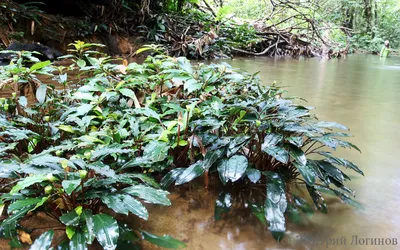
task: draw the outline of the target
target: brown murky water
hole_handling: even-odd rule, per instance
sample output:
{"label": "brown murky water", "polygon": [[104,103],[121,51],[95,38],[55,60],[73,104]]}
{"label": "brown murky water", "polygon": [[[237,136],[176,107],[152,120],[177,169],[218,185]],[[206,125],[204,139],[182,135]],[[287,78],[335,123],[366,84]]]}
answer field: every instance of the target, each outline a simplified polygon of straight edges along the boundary
{"label": "brown murky water", "polygon": [[[360,154],[355,151],[339,151],[338,155],[353,161],[361,167],[365,173],[366,177],[359,177],[353,174],[353,180],[347,185],[357,192],[356,199],[365,206],[362,210],[355,209],[334,200],[329,201],[329,215],[316,214],[301,226],[288,225],[288,232],[283,242],[276,244],[267,230],[254,220],[244,220],[239,216],[223,221],[213,221],[215,194],[211,190],[207,195],[201,187],[192,189],[197,191],[185,196],[171,194],[172,207],[153,207],[150,212],[150,222],[146,227],[149,231],[160,234],[167,233],[186,242],[189,250],[214,249],[230,249],[234,250],[251,249],[313,249],[317,250],[326,249],[370,249],[385,250],[400,249],[400,245],[394,246],[392,239],[400,240],[400,216],[398,210],[400,206],[400,168],[399,164],[400,144],[400,58],[395,57],[384,60],[372,55],[354,55],[345,59],[335,60],[309,59],[280,59],[258,58],[235,59],[227,62],[235,67],[245,69],[250,72],[260,71],[261,77],[266,84],[276,81],[283,86],[288,86],[289,95],[299,96],[308,100],[308,105],[316,107],[316,113],[320,119],[339,122],[351,128],[351,133],[355,136],[349,140],[359,146],[364,153]],[[335,246],[329,244],[330,239],[346,238],[346,244]],[[371,239],[377,239],[376,244],[383,238],[383,245],[371,245]],[[352,244],[353,235],[359,237],[358,245]],[[145,249],[154,249],[149,246]]]}

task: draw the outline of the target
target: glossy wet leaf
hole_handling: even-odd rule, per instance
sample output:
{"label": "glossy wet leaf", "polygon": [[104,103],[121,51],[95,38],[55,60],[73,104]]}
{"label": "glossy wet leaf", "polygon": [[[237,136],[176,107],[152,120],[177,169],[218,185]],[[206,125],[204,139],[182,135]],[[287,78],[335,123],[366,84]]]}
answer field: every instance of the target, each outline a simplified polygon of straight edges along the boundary
{"label": "glossy wet leaf", "polygon": [[364,175],[363,171],[360,169],[353,163],[352,162],[342,158],[334,157],[331,153],[327,152],[317,152],[320,154],[326,157],[327,157],[327,159],[330,163],[346,167],[347,168],[351,169],[358,173],[362,175]]}
{"label": "glossy wet leaf", "polygon": [[267,149],[275,146],[280,142],[283,140],[283,136],[279,134],[270,133],[272,134],[268,134],[264,139],[264,141],[262,145],[262,149],[263,151],[267,150]]}
{"label": "glossy wet leaf", "polygon": [[79,225],[79,221],[80,217],[76,211],[74,210],[71,211],[59,217],[60,221],[64,224],[68,226],[77,226]]}
{"label": "glossy wet leaf", "polygon": [[291,145],[288,146],[289,151],[289,155],[293,158],[294,158],[297,163],[301,165],[306,165],[307,163],[307,159],[305,153],[299,148],[295,146]]}
{"label": "glossy wet leaf", "polygon": [[276,146],[272,147],[270,147],[263,149],[263,151],[277,160],[285,164],[287,164],[289,160],[289,153],[286,149]]}
{"label": "glossy wet leaf", "polygon": [[318,210],[324,213],[326,213],[328,212],[327,205],[325,201],[320,192],[313,187],[307,185],[307,189],[315,205]]}
{"label": "glossy wet leaf", "polygon": [[65,191],[68,195],[72,195],[70,194],[80,185],[81,181],[80,179],[75,179],[77,180],[64,180],[62,181],[62,185]]}
{"label": "glossy wet leaf", "polygon": [[14,194],[20,191],[21,190],[26,188],[34,184],[43,182],[43,181],[47,180],[47,175],[36,175],[32,176],[29,176],[20,181],[11,189],[10,194]]}
{"label": "glossy wet leaf", "polygon": [[121,197],[124,205],[127,209],[128,211],[145,220],[147,220],[149,216],[149,215],[146,208],[144,207],[142,203],[129,195],[122,195]]}
{"label": "glossy wet leaf", "polygon": [[172,170],[163,177],[160,183],[162,188],[165,189],[167,189],[171,184],[177,180],[178,176],[180,176],[183,172],[186,169],[182,168],[177,168]]}
{"label": "glossy wet leaf", "polygon": [[215,220],[220,220],[223,214],[228,213],[230,210],[232,206],[232,199],[231,194],[226,192],[221,192],[223,193],[220,193],[216,201],[215,205],[215,209],[214,216]]}
{"label": "glossy wet leaf", "polygon": [[206,154],[203,161],[203,168],[207,170],[216,162],[219,160],[222,155],[224,151],[223,149],[218,149],[216,150],[209,150]]}
{"label": "glossy wet leaf", "polygon": [[260,180],[261,176],[261,172],[257,169],[253,168],[247,168],[246,171],[246,175],[250,180],[252,183],[256,183]]}
{"label": "glossy wet leaf", "polygon": [[135,185],[122,190],[126,193],[133,196],[136,196],[142,199],[146,202],[155,204],[166,205],[166,206],[171,205],[171,204],[167,196],[169,192],[159,189],[157,189],[150,187],[142,185]]}
{"label": "glossy wet leaf", "polygon": [[155,235],[144,231],[142,231],[142,234],[143,238],[151,243],[164,248],[173,249],[185,248],[186,246],[184,243],[168,235],[160,236]]}
{"label": "glossy wet leaf", "polygon": [[38,238],[36,239],[32,245],[31,244],[30,250],[46,250],[50,249],[50,248],[54,234],[54,232],[55,231],[51,230],[44,233]]}
{"label": "glossy wet leaf", "polygon": [[87,209],[83,211],[82,216],[83,219],[85,223],[83,232],[84,232],[86,240],[87,243],[88,241],[88,244],[91,244],[95,238],[94,225],[92,211]]}
{"label": "glossy wet leaf", "polygon": [[227,183],[229,180],[233,182],[234,182],[240,179],[244,174],[248,166],[248,160],[245,156],[241,155],[236,155],[227,160],[222,161],[220,165],[218,166],[218,170],[220,178],[223,183]]}
{"label": "glossy wet leaf", "polygon": [[8,212],[9,214],[14,211],[18,210],[27,206],[35,205],[41,201],[43,199],[39,198],[30,198],[26,199],[18,200],[10,204],[8,208]]}
{"label": "glossy wet leaf", "polygon": [[305,165],[296,163],[293,163],[293,164],[298,170],[301,174],[305,181],[308,185],[313,186],[315,182],[315,179],[316,175],[314,171],[314,168],[309,165],[310,164]]}
{"label": "glossy wet leaf", "polygon": [[276,173],[267,173],[267,182],[266,189],[267,197],[265,203],[265,216],[269,224],[268,228],[272,233],[275,239],[280,240],[283,236],[286,230],[286,223],[284,214],[286,210],[287,206],[286,193],[286,189],[284,180]]}
{"label": "glossy wet leaf", "polygon": [[119,236],[119,227],[116,220],[112,217],[108,215],[104,214],[97,214],[93,216],[94,226],[94,230],[96,237],[96,238],[102,247],[106,250],[111,250],[116,249],[117,245],[117,241]]}
{"label": "glossy wet leaf", "polygon": [[74,235],[72,237],[69,243],[69,250],[86,250],[88,249],[84,233],[80,231],[76,231]]}
{"label": "glossy wet leaf", "polygon": [[198,177],[202,175],[205,171],[205,170],[203,167],[203,163],[202,161],[198,161],[187,168],[179,175],[175,183],[175,185],[181,185],[185,183],[189,182]]}
{"label": "glossy wet leaf", "polygon": [[121,214],[128,215],[129,211],[122,201],[122,199],[120,195],[118,194],[105,194],[100,197],[103,203],[108,207],[116,212]]}

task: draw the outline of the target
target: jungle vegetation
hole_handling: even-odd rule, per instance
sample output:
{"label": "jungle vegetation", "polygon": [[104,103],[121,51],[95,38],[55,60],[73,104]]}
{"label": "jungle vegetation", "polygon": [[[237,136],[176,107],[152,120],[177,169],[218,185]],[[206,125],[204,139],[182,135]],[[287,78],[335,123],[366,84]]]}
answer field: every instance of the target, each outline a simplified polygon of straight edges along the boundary
{"label": "jungle vegetation", "polygon": [[[390,40],[392,48],[397,49],[400,32],[397,28],[400,22],[398,0],[358,0],[346,1],[342,0],[332,1],[303,0],[299,1],[277,0],[143,0],[86,1],[66,0],[55,2],[45,0],[40,3],[21,0],[16,1],[4,0],[0,4],[0,25],[2,29],[0,37],[4,45],[21,40],[40,42],[47,44],[67,44],[77,40],[89,40],[95,36],[100,37],[100,41],[111,47],[117,42],[108,41],[110,35],[119,35],[127,37],[137,37],[141,44],[157,43],[165,46],[170,55],[194,58],[213,58],[240,54],[258,56],[262,55],[273,56],[340,56],[356,50],[363,50],[375,53],[379,52],[384,40]],[[112,54],[120,54],[116,51],[108,51]]]}
{"label": "jungle vegetation", "polygon": [[[193,65],[184,57],[169,57],[161,54],[147,57],[144,63],[114,64],[112,58],[93,49],[96,44],[77,42],[72,45],[71,55],[64,56],[74,61],[69,67],[55,66],[49,61],[39,62],[31,52],[15,52],[16,56],[9,65],[0,68],[1,88],[11,88],[15,91],[11,97],[0,99],[0,216],[0,235],[8,240],[11,247],[18,248],[34,230],[40,230],[43,234],[31,245],[31,249],[46,249],[56,246],[60,249],[86,249],[93,244],[108,249],[139,247],[142,239],[166,248],[185,248],[184,243],[168,235],[158,236],[128,223],[130,214],[146,221],[150,215],[144,203],[166,206],[171,205],[168,195],[173,185],[187,185],[200,179],[206,190],[211,179],[226,187],[215,202],[215,220],[228,217],[232,207],[251,205],[251,213],[263,223],[278,241],[285,235],[287,219],[300,224],[303,217],[318,211],[327,214],[328,208],[323,196],[334,196],[346,203],[359,206],[353,199],[355,193],[345,185],[351,178],[342,170],[346,168],[363,175],[362,171],[352,162],[335,156],[333,151],[340,147],[359,150],[356,146],[345,140],[348,128],[337,123],[320,121],[310,112],[311,108],[296,104],[281,87],[261,85],[259,77],[233,68],[226,64]],[[43,215],[57,224],[46,228],[28,222],[30,218]],[[39,81],[38,75],[51,76],[57,83],[59,88]],[[70,79],[67,74],[78,71],[80,78]],[[24,94],[27,90],[34,94],[34,99],[28,100]]]}

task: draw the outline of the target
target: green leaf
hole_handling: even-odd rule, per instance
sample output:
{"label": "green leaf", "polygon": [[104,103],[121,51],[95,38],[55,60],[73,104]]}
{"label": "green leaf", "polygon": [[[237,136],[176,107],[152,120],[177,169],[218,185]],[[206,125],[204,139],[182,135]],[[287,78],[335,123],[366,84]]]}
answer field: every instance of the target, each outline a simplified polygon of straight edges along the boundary
{"label": "green leaf", "polygon": [[84,210],[82,214],[82,218],[83,218],[86,224],[84,226],[84,231],[86,240],[88,244],[91,244],[95,238],[94,225],[93,217],[92,212],[91,210]]}
{"label": "green leaf", "polygon": [[138,98],[137,98],[135,93],[134,91],[130,89],[124,88],[119,90],[121,94],[132,99],[134,103],[136,108],[140,108],[140,104]]}
{"label": "green leaf", "polygon": [[59,218],[62,223],[68,226],[77,226],[79,225],[79,221],[80,217],[76,211],[74,210],[73,210],[68,213],[64,214],[61,216]]}
{"label": "green leaf", "polygon": [[317,123],[316,122],[315,126],[321,128],[335,128],[343,130],[350,130],[345,126],[335,122],[330,122],[322,121]]}
{"label": "green leaf", "polygon": [[73,236],[74,236],[76,232],[76,228],[73,226],[67,226],[66,229],[66,234],[68,238],[69,239],[71,240]]}
{"label": "green leaf", "polygon": [[246,171],[246,175],[250,180],[252,183],[256,183],[260,180],[261,176],[261,172],[257,169],[251,168],[247,168]]}
{"label": "green leaf", "polygon": [[215,150],[209,150],[206,154],[203,161],[203,168],[207,170],[211,168],[211,167],[215,162],[219,160],[222,155],[224,151],[225,150],[219,149]]}
{"label": "green leaf", "polygon": [[125,207],[132,213],[145,220],[147,220],[149,215],[148,214],[147,209],[143,206],[141,202],[135,199],[129,195],[121,195],[122,201],[123,202]]}
{"label": "green leaf", "polygon": [[31,245],[30,250],[46,250],[50,249],[50,248],[54,234],[54,233],[53,229],[42,234],[40,237],[36,239],[34,243]]}
{"label": "green leaf", "polygon": [[121,196],[117,194],[115,195],[109,194],[105,194],[107,195],[103,195],[100,197],[103,203],[108,207],[116,212],[121,214],[128,215],[129,211],[126,207],[122,201],[122,200]]}
{"label": "green leaf", "polygon": [[353,163],[352,162],[342,158],[339,158],[332,156],[332,154],[328,152],[318,152],[318,154],[325,156],[330,163],[346,167],[347,168],[351,169],[360,174],[364,176],[364,174],[362,170],[360,169]]}
{"label": "green leaf", "polygon": [[222,161],[218,168],[220,178],[223,183],[227,183],[229,180],[233,182],[234,182],[240,179],[244,174],[248,166],[248,160],[245,156],[241,155],[236,155],[227,160]]}
{"label": "green leaf", "polygon": [[85,67],[86,65],[86,61],[85,61],[81,59],[77,61],[77,65],[81,68]]}
{"label": "green leaf", "polygon": [[214,216],[215,220],[220,220],[223,214],[229,212],[232,206],[232,199],[231,194],[226,192],[221,192],[223,193],[220,193],[216,201],[215,205],[215,209]]}
{"label": "green leaf", "polygon": [[264,151],[269,148],[272,147],[276,146],[277,144],[283,140],[283,135],[271,133],[272,134],[268,134],[264,139],[264,141],[262,145],[262,150]]}
{"label": "green leaf", "polygon": [[198,177],[202,175],[205,171],[205,170],[203,167],[203,163],[202,161],[198,161],[187,168],[179,175],[175,183],[175,185],[181,185],[185,183],[189,182]]}
{"label": "green leaf", "polygon": [[117,242],[119,235],[119,227],[116,220],[110,216],[105,214],[97,214],[93,216],[95,234],[98,241],[103,248],[107,250],[111,250],[116,248],[117,246]]}
{"label": "green leaf", "polygon": [[26,199],[18,200],[10,204],[10,205],[8,208],[8,212],[9,214],[13,212],[14,211],[18,210],[27,206],[35,205],[41,201],[43,199],[41,198],[28,198]]}
{"label": "green leaf", "polygon": [[182,174],[183,173],[185,169],[183,168],[177,168],[172,170],[163,177],[160,183],[162,188],[165,189],[167,189],[173,182],[177,180],[178,176]]}
{"label": "green leaf", "polygon": [[200,90],[202,86],[201,83],[198,82],[194,79],[190,79],[184,82],[184,90],[186,90],[188,94],[189,94],[197,90]]}
{"label": "green leaf", "polygon": [[29,206],[27,206],[17,211],[16,211],[7,218],[8,219],[3,220],[2,224],[0,225],[12,225],[16,223],[19,219],[26,215],[28,211],[32,209],[35,206],[31,205]]}
{"label": "green leaf", "polygon": [[41,69],[51,64],[51,62],[49,61],[42,61],[44,62],[39,62],[32,65],[29,70],[31,72]]}
{"label": "green leaf", "polygon": [[320,192],[313,187],[307,185],[307,189],[314,203],[318,210],[326,214],[328,212],[327,205],[325,201]]}
{"label": "green leaf", "polygon": [[36,93],[36,98],[40,104],[44,103],[46,98],[47,89],[47,85],[46,84],[42,84],[37,88]]}
{"label": "green leaf", "polygon": [[277,160],[285,164],[287,164],[289,161],[289,155],[288,151],[283,148],[276,146],[275,147],[271,147],[267,148],[264,150],[263,151],[269,155],[273,157]]}
{"label": "green leaf", "polygon": [[267,198],[265,202],[265,216],[269,224],[268,228],[272,233],[275,239],[280,240],[283,236],[286,230],[286,225],[284,213],[285,213],[287,207],[286,192],[285,183],[279,174],[270,172],[266,175],[267,177],[267,183],[266,188]]}
{"label": "green leaf", "polygon": [[86,250],[88,249],[87,244],[84,233],[80,231],[76,231],[74,235],[72,237],[69,244],[69,250]]}
{"label": "green leaf", "polygon": [[35,210],[43,205],[44,205],[44,203],[51,197],[49,196],[45,196],[47,197],[42,197],[41,201],[36,204],[35,207],[28,211],[29,212],[31,212]]}
{"label": "green leaf", "polygon": [[81,181],[80,179],[75,179],[77,180],[64,180],[62,181],[62,185],[65,191],[68,195],[72,195],[70,194],[80,185]]}
{"label": "green leaf", "polygon": [[299,171],[303,177],[305,181],[308,185],[313,186],[315,182],[315,179],[316,175],[313,168],[309,165],[304,165],[296,163],[293,163],[293,164]]}
{"label": "green leaf", "polygon": [[154,235],[150,233],[143,231],[142,230],[142,234],[143,238],[151,243],[164,248],[175,249],[181,248],[185,248],[186,246],[184,243],[168,235],[160,236]]}
{"label": "green leaf", "polygon": [[144,200],[149,203],[164,205],[168,206],[171,205],[170,201],[167,196],[169,192],[159,189],[157,189],[150,187],[142,185],[135,185],[122,190],[126,193],[130,195],[136,196]]}
{"label": "green leaf", "polygon": [[301,149],[297,147],[292,145],[288,145],[289,153],[291,157],[293,157],[298,164],[305,165],[307,164],[307,159],[305,154]]}
{"label": "green leaf", "polygon": [[22,190],[34,184],[43,182],[43,181],[47,180],[47,175],[32,175],[34,176],[29,176],[20,181],[11,189],[10,194],[15,194],[21,190]]}

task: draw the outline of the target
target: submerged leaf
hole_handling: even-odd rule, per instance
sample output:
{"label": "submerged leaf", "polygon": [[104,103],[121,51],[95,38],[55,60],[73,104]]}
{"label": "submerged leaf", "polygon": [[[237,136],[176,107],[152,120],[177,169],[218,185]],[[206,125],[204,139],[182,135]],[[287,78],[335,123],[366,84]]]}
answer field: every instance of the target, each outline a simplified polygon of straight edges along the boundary
{"label": "submerged leaf", "polygon": [[164,248],[174,249],[185,248],[186,246],[184,243],[168,235],[160,236],[155,235],[144,231],[142,231],[142,234],[143,238],[151,243]]}

